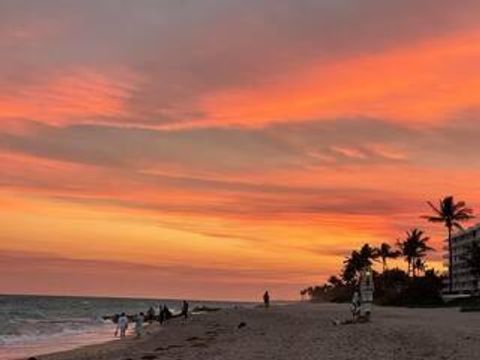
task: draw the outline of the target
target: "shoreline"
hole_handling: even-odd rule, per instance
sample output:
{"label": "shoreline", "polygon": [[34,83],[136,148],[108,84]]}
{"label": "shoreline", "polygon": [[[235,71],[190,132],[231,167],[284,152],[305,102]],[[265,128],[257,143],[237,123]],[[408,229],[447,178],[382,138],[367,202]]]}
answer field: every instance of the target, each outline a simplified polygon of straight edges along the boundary
{"label": "shoreline", "polygon": [[[146,313],[150,307],[166,306],[174,313],[180,312],[181,302],[165,299],[147,300],[134,298],[130,299],[117,298],[61,296],[0,295],[0,311],[2,315],[2,326],[0,330],[0,360],[12,360],[19,359],[73,349],[84,346],[107,342],[114,339],[113,334],[116,326],[109,321],[113,314],[124,312],[131,315],[136,314],[142,311]],[[230,308],[237,306],[253,307],[256,303],[248,302],[220,302],[213,300],[190,300],[191,311]]]}
{"label": "shoreline", "polygon": [[16,360],[30,357],[54,353],[64,351],[71,351],[86,346],[101,344],[113,341],[113,324],[100,324],[102,325],[92,326],[86,329],[77,331],[70,331],[48,335],[35,336],[34,338],[20,338],[17,340],[6,341],[0,348],[0,360]]}
{"label": "shoreline", "polygon": [[298,359],[332,359],[345,360],[353,358],[363,360],[381,359],[386,360],[439,359],[472,360],[480,351],[480,343],[476,341],[480,320],[480,313],[461,313],[457,308],[423,309],[389,308],[374,307],[372,323],[338,326],[332,325],[332,319],[347,319],[349,315],[349,306],[345,304],[322,304],[298,303],[292,305],[276,306],[269,308],[247,308],[227,309],[190,318],[186,323],[181,319],[176,319],[161,328],[156,324],[146,330],[146,336],[140,339],[129,338],[124,341],[114,341],[36,357],[39,360],[132,360],[177,359],[192,360],[200,358],[205,360]]}

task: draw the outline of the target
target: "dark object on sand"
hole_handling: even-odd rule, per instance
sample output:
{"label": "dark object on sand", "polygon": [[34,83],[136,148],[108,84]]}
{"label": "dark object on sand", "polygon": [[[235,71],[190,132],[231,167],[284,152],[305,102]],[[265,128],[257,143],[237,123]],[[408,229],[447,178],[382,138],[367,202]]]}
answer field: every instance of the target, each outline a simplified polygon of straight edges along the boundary
{"label": "dark object on sand", "polygon": [[37,360],[37,358],[35,357],[29,357],[28,360]]}
{"label": "dark object on sand", "polygon": [[244,322],[242,322],[238,324],[237,328],[239,329],[247,326],[248,325]]}
{"label": "dark object on sand", "polygon": [[192,309],[192,312],[214,312],[222,310],[219,308],[205,306],[201,305],[203,306],[197,306]]}
{"label": "dark object on sand", "polygon": [[188,338],[185,340],[189,342],[191,341],[194,341],[201,340],[199,337],[193,336]]}

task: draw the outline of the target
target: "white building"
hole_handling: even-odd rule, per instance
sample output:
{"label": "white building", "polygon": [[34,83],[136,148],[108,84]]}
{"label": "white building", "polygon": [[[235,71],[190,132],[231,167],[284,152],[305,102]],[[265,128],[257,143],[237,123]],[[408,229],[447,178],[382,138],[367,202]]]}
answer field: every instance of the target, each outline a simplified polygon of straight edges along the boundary
{"label": "white building", "polygon": [[[452,239],[453,267],[453,280],[452,293],[467,294],[475,290],[475,279],[471,274],[470,269],[465,260],[465,257],[469,257],[468,252],[470,247],[473,242],[478,242],[480,245],[480,223],[474,226],[453,234]],[[448,238],[445,241],[445,247],[446,253],[443,257],[444,259],[444,265],[448,268],[449,257],[448,252]],[[449,291],[449,281],[448,274],[445,283],[445,291]]]}

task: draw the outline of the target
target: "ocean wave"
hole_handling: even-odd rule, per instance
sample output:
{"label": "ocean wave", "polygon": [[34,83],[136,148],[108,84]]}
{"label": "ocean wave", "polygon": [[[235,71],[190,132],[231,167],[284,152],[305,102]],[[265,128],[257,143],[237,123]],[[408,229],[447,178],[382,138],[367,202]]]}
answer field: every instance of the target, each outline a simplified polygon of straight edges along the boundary
{"label": "ocean wave", "polygon": [[[151,307],[157,308],[159,304],[168,306],[174,312],[179,312],[181,304],[179,301],[169,300],[127,299],[103,298],[59,297],[43,296],[12,296],[0,295],[0,345],[30,344],[36,342],[71,335],[95,333],[103,326],[105,330],[110,329],[113,325],[110,320],[104,320],[102,316],[121,313],[134,314],[141,311],[145,312]],[[199,302],[191,301],[192,308],[198,305],[207,305],[217,307],[227,307],[236,305],[232,303],[210,302]]]}
{"label": "ocean wave", "polygon": [[11,322],[2,327],[0,331],[0,344],[6,344],[30,342],[45,338],[49,338],[53,336],[62,336],[82,333],[93,332],[103,325],[108,324],[104,321],[94,321],[87,319],[78,320],[78,319],[71,320],[63,319],[53,319],[49,320],[23,320],[19,322]]}

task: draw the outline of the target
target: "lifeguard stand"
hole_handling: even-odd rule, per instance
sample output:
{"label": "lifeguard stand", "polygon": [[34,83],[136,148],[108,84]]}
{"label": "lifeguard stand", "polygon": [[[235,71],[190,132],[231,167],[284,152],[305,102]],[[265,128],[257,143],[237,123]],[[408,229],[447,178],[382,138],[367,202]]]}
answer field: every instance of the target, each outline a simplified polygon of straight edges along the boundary
{"label": "lifeguard stand", "polygon": [[359,282],[360,300],[361,305],[360,308],[360,316],[369,319],[371,314],[373,301],[374,287],[373,275],[371,267],[366,267],[361,271],[360,276]]}

